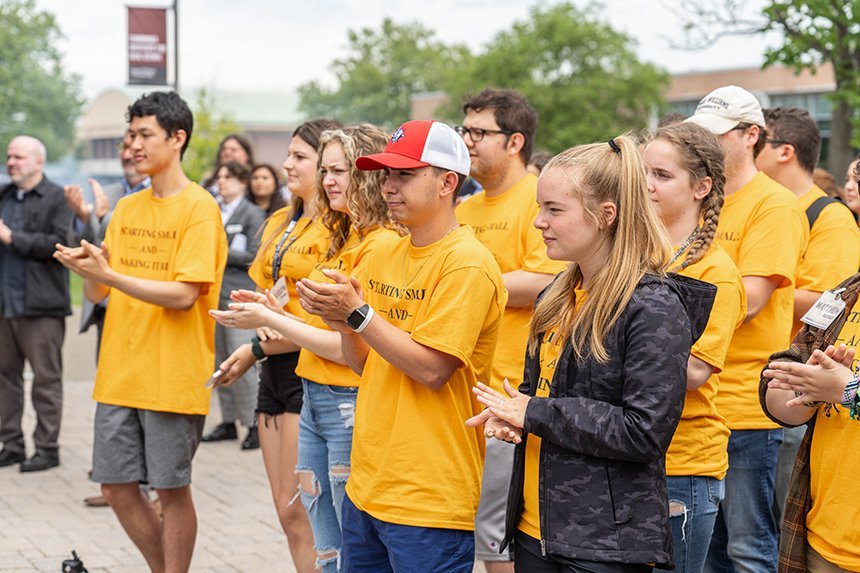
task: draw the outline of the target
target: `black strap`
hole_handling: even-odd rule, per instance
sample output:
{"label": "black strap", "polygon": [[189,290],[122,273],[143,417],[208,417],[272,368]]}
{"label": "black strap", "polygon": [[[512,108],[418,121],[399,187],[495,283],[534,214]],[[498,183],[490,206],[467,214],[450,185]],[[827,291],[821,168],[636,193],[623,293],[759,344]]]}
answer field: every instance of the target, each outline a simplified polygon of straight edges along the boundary
{"label": "black strap", "polygon": [[810,229],[810,231],[823,209],[827,206],[833,203],[838,203],[843,205],[848,208],[845,204],[832,197],[821,197],[817,199],[807,208],[806,213]]}

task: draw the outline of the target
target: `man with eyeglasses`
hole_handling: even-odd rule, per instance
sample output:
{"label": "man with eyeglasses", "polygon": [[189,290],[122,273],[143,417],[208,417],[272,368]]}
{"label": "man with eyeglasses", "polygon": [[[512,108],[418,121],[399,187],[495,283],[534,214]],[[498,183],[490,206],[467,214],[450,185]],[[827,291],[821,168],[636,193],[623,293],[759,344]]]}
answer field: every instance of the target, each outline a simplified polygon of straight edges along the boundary
{"label": "man with eyeglasses", "polygon": [[[501,324],[499,341],[494,358],[490,385],[502,393],[505,378],[515,388],[521,384],[530,319],[536,296],[565,265],[549,259],[540,233],[533,225],[538,209],[536,199],[537,178],[527,171],[537,125],[537,114],[526,98],[517,92],[509,89],[487,89],[464,102],[464,124],[456,128],[466,143],[471,161],[470,174],[484,189],[460,203],[456,211],[458,221],[473,228],[478,239],[490,250],[500,267],[509,297]],[[500,554],[499,549],[504,533],[506,503],[513,462],[514,444],[487,437],[481,498],[475,523],[476,559],[484,561],[487,573],[514,572],[510,553]]]}
{"label": "man with eyeglasses", "polygon": [[719,511],[706,564],[706,571],[740,570],[750,572],[776,572],[777,554],[777,528],[772,509],[777,451],[782,439],[782,430],[765,416],[759,404],[757,391],[761,370],[768,356],[787,347],[792,335],[795,281],[797,269],[808,240],[808,225],[798,202],[791,192],[756,168],[755,158],[766,144],[765,121],[760,104],[753,94],[737,86],[726,86],[712,91],[701,100],[694,115],[688,119],[718,135],[725,151],[726,174],[725,197],[717,232],[718,242],[731,256],[740,271],[747,294],[748,307],[745,322],[735,331],[720,378],[717,408],[731,430],[728,448],[729,466],[725,481],[725,499],[719,502]]}
{"label": "man with eyeglasses", "polygon": [[[764,111],[768,136],[766,144],[756,159],[757,167],[793,193],[806,213],[810,231],[809,242],[802,261],[798,268],[794,301],[794,332],[802,326],[800,319],[822,294],[856,272],[860,265],[860,234],[851,212],[846,206],[831,198],[813,182],[813,173],[820,154],[821,138],[817,124],[807,111],[799,108],[773,108]],[[784,440],[780,447],[776,477],[775,511],[778,523],[781,519],[789,481],[794,464],[794,459],[806,428],[804,425],[784,430]]]}

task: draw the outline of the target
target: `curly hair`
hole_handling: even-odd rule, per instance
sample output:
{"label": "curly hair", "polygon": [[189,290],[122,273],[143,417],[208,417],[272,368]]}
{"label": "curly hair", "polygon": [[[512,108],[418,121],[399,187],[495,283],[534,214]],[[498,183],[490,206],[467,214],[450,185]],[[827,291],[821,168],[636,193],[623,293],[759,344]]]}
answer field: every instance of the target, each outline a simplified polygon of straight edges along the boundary
{"label": "curly hair", "polygon": [[[346,243],[351,232],[356,232],[362,238],[367,232],[381,226],[400,230],[391,218],[382,190],[386,176],[384,170],[365,171],[355,168],[355,160],[360,156],[383,152],[389,137],[381,130],[375,126],[366,123],[323,132],[320,139],[318,166],[316,204],[322,223],[329,231],[331,237],[326,259],[331,259],[339,253]],[[349,185],[346,191],[348,213],[339,212],[331,208],[329,199],[323,188],[324,174],[322,170],[322,159],[325,148],[333,144],[339,144],[342,148],[345,160],[349,168]]]}

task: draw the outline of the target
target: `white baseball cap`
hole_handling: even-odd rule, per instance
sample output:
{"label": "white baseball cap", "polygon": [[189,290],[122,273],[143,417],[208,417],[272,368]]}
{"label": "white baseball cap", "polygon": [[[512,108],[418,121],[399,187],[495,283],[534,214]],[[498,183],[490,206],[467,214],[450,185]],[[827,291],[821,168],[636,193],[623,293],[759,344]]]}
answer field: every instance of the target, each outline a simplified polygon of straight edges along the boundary
{"label": "white baseball cap", "polygon": [[750,92],[738,86],[730,85],[714,90],[701,99],[693,115],[685,121],[702,126],[716,135],[725,134],[742,123],[753,124],[765,128],[765,121],[761,106],[757,98]]}
{"label": "white baseball cap", "polygon": [[395,131],[383,152],[357,158],[356,167],[361,170],[377,170],[385,168],[398,169],[410,169],[431,166],[453,171],[464,176],[469,176],[471,162],[468,150],[462,138],[453,128],[441,122],[422,120],[413,120],[403,124]]}

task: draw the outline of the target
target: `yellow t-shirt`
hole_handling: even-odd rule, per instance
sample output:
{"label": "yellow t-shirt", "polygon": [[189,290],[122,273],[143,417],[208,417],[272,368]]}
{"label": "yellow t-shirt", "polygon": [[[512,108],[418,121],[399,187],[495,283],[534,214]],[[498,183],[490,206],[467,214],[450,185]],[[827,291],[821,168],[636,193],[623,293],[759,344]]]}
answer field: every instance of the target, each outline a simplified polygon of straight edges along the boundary
{"label": "yellow t-shirt", "polygon": [[[348,276],[359,272],[364,259],[378,249],[385,251],[391,248],[393,243],[401,237],[394,230],[383,228],[376,228],[360,239],[357,233],[353,231],[349,236],[340,254],[329,260],[318,263],[308,278],[313,281],[326,283],[331,282],[322,272],[323,269],[334,269]],[[305,349],[301,349],[296,374],[301,377],[321,384],[352,387],[359,386],[360,378],[350,367],[323,358]],[[305,322],[309,325],[326,330],[331,330],[318,315],[308,315]]]}
{"label": "yellow t-shirt", "polygon": [[278,277],[273,278],[272,273],[274,256],[277,246],[283,238],[285,228],[272,241],[268,241],[291,216],[291,207],[284,207],[271,215],[267,221],[261,237],[261,249],[266,248],[263,256],[257,256],[249,268],[248,274],[260,289],[271,288],[280,276],[284,276],[290,299],[285,306],[288,312],[300,317],[307,317],[299,303],[296,285],[299,280],[308,276],[328,247],[329,234],[326,228],[315,219],[301,217],[285,241],[282,248],[283,256]]}
{"label": "yellow t-shirt", "polygon": [[[541,539],[539,491],[539,466],[541,446],[541,437],[531,434],[527,438],[525,453],[525,471],[523,495],[524,501],[523,508],[518,526],[519,530],[535,539]],[[557,361],[561,353],[560,338],[554,328],[545,333],[541,347],[539,359],[540,367],[540,376],[535,397],[548,397],[555,372]]]}
{"label": "yellow t-shirt", "polygon": [[106,232],[105,243],[109,251],[111,268],[122,274],[149,280],[201,283],[201,293],[190,310],[174,310],[141,301],[117,289],[112,289],[108,304],[93,397],[98,402],[119,406],[185,414],[208,414],[210,391],[203,386],[211,374],[214,361],[214,322],[206,312],[218,307],[220,287],[228,253],[219,207],[210,194],[198,185],[193,183],[174,196],[165,199],[154,197],[151,188],[126,197],[119,201]]}
{"label": "yellow t-shirt", "polygon": [[[541,539],[539,484],[539,470],[542,439],[537,435],[529,434],[526,441],[523,497],[524,503],[518,526],[519,530],[535,539]],[[561,354],[562,348],[560,344],[561,338],[558,334],[556,326],[544,333],[539,355],[540,374],[536,390],[535,397],[541,398],[548,397],[553,384],[558,360]],[[585,300],[587,295],[586,291],[576,288],[576,310],[580,309]]]}
{"label": "yellow t-shirt", "polygon": [[[839,407],[832,409],[829,417],[822,412],[818,412],[810,453],[810,488],[812,507],[807,516],[807,539],[810,546],[829,562],[849,571],[860,571],[860,499],[857,492],[857,477],[860,473],[860,420],[851,420],[848,408]],[[838,342],[860,349],[860,302],[854,307],[838,338]],[[854,368],[859,363],[855,358]]]}
{"label": "yellow t-shirt", "polygon": [[[483,191],[464,200],[457,208],[456,212],[459,222],[470,225],[474,230],[476,236],[491,252],[503,273],[519,270],[555,275],[565,268],[567,262],[549,260],[540,231],[533,226],[538,213],[536,198],[537,177],[529,174],[508,190],[496,197],[487,197]],[[506,307],[501,327],[499,342],[494,359],[490,385],[499,392],[503,392],[503,381],[506,377],[515,388],[522,380],[525,353],[532,310],[531,305],[527,308]]]}
{"label": "yellow t-shirt", "polygon": [[719,242],[735,263],[742,277],[779,277],[782,281],[759,314],[752,320],[744,323],[735,331],[720,379],[717,407],[731,430],[772,429],[779,427],[765,416],[760,407],[757,392],[761,371],[771,353],[787,348],[792,334],[794,295],[794,282],[799,262],[808,241],[808,223],[798,201],[792,193],[759,171],[743,188],[726,197],[720,217],[717,236]]}
{"label": "yellow t-shirt", "polygon": [[507,296],[497,264],[467,226],[460,226],[436,243],[422,247],[412,247],[409,236],[397,239],[388,249],[375,251],[357,272],[366,300],[380,317],[409,333],[415,342],[456,357],[463,363],[444,386],[434,391],[412,380],[371,350],[364,366],[357,401],[350,478],[345,489],[355,505],[377,519],[396,524],[472,531],[480,494],[485,440],[480,428],[468,428],[463,422],[481,410],[470,389],[477,381],[488,379]]}
{"label": "yellow t-shirt", "polygon": [[[666,455],[666,476],[707,476],[723,479],[728,468],[728,456],[727,451],[729,432],[725,419],[717,410],[715,401],[719,386],[719,374],[722,370],[734,331],[742,323],[746,313],[746,297],[741,277],[734,263],[724,250],[715,241],[700,260],[680,271],[681,275],[711,283],[718,288],[706,328],[691,350],[691,354],[714,368],[714,372],[704,384],[697,389],[687,391],[682,416]],[[686,257],[685,253],[679,259],[679,263]]]}
{"label": "yellow t-shirt", "polygon": [[[809,242],[797,272],[796,288],[820,293],[839,284],[844,279],[857,272],[860,267],[860,232],[850,210],[843,205],[832,204],[825,207],[820,213],[810,232]],[[804,212],[818,199],[828,195],[817,186],[798,199]],[[798,321],[793,324],[793,333],[801,328],[802,323]]]}

